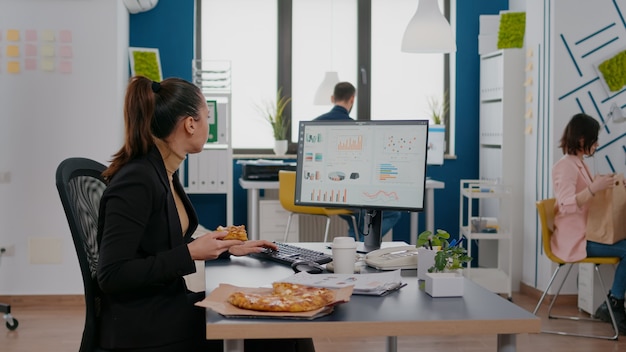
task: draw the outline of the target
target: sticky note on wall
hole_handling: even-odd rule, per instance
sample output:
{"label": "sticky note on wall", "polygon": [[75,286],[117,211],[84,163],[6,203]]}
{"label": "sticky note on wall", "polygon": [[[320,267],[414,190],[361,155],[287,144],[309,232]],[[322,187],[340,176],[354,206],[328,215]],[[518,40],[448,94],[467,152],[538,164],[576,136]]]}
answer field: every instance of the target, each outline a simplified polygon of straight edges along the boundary
{"label": "sticky note on wall", "polygon": [[55,55],[55,49],[53,45],[42,45],[40,49],[41,53],[41,56],[48,57],[54,57]]}
{"label": "sticky note on wall", "polygon": [[63,61],[59,63],[59,72],[63,73],[68,74],[72,72],[72,63],[69,61]]}
{"label": "sticky note on wall", "polygon": [[61,46],[59,49],[59,56],[63,57],[64,58],[72,58],[73,55],[72,46],[66,45],[65,46]]}
{"label": "sticky note on wall", "polygon": [[62,30],[61,32],[60,30],[59,37],[60,41],[64,43],[68,43],[72,42],[72,32],[68,30]]}
{"label": "sticky note on wall", "polygon": [[37,46],[34,44],[26,44],[25,49],[25,56],[36,56],[37,54]]}
{"label": "sticky note on wall", "polygon": [[49,59],[42,59],[40,63],[42,72],[43,71],[51,72],[55,70],[55,65],[53,60]]}
{"label": "sticky note on wall", "polygon": [[36,41],[37,39],[37,31],[35,30],[29,29],[31,30],[26,30],[25,33],[26,41]]}
{"label": "sticky note on wall", "polygon": [[20,39],[20,34],[19,30],[11,29],[10,28],[7,32],[7,40],[10,41],[19,41]]}
{"label": "sticky note on wall", "polygon": [[55,35],[54,31],[50,30],[43,30],[41,33],[41,40],[44,41],[51,42],[55,41]]}
{"label": "sticky note on wall", "polygon": [[32,71],[37,69],[37,63],[36,59],[32,58],[28,58],[26,59],[25,60],[25,70],[30,70]]}
{"label": "sticky note on wall", "polygon": [[20,56],[19,47],[20,46],[14,45],[8,45],[6,48],[6,56],[9,57],[18,57]]}
{"label": "sticky note on wall", "polygon": [[20,63],[17,61],[9,61],[7,64],[7,72],[15,74],[20,73]]}

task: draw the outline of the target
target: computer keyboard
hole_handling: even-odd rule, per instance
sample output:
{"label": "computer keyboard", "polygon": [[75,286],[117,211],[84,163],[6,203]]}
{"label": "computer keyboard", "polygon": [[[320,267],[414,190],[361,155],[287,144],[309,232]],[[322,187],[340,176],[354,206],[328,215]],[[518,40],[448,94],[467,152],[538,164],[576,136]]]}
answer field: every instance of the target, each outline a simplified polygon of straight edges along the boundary
{"label": "computer keyboard", "polygon": [[274,242],[278,247],[277,251],[268,250],[260,253],[255,253],[252,255],[259,258],[263,258],[289,265],[297,261],[312,261],[322,265],[332,261],[332,256],[321,252],[280,242]]}

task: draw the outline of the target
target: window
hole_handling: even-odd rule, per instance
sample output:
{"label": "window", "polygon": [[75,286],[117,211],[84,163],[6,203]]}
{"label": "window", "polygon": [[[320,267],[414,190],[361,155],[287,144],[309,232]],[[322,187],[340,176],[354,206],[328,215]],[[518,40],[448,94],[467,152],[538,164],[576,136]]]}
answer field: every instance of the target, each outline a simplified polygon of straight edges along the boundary
{"label": "window", "polygon": [[271,148],[273,144],[271,128],[259,112],[257,108],[274,99],[277,89],[277,40],[277,0],[201,0],[201,5],[201,60],[227,60],[231,62],[232,126],[232,144],[234,148]]}
{"label": "window", "polygon": [[417,6],[417,0],[372,0],[372,20],[371,41],[372,45],[371,90],[371,119],[389,120],[394,119],[428,119],[428,98],[442,99],[444,90],[443,69],[444,63],[443,54],[423,54],[405,53],[400,51],[403,34],[407,24],[415,13]]}
{"label": "window", "polygon": [[[338,71],[340,80],[352,82],[357,88],[357,101],[350,116],[360,119],[425,119],[429,117],[428,100],[432,98],[442,100],[449,89],[446,79],[448,68],[445,54],[410,54],[399,51],[405,27],[417,9],[418,0],[197,0],[201,5],[200,53],[202,60],[230,60],[232,64],[232,126],[233,146],[236,150],[271,149],[273,141],[270,127],[258,111],[257,106],[274,100],[277,89],[281,86],[292,98],[289,116],[292,120],[292,140],[296,140],[298,121],[310,120],[330,109],[332,105],[322,106],[313,105],[313,97],[326,71]],[[440,8],[447,4],[452,0],[440,0]],[[372,55],[363,54],[369,45]],[[289,54],[277,52],[286,47]]]}
{"label": "window", "polygon": [[[356,85],[357,59],[357,0],[293,0],[293,26],[292,77],[293,92],[292,111],[292,140],[297,141],[297,128],[299,121],[311,120],[328,111],[332,107],[329,96],[327,105],[314,105],[313,100],[317,89],[324,77],[326,71],[337,71],[340,81],[347,81]],[[351,116],[356,118],[356,111],[354,107]]]}

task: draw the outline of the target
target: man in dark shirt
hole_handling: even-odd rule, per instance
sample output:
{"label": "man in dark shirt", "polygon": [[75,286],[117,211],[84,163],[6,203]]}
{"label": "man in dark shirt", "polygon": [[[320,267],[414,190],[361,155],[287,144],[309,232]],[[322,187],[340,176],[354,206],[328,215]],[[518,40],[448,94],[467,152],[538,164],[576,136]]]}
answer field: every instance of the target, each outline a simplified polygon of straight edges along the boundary
{"label": "man in dark shirt", "polygon": [[[330,111],[314,119],[315,120],[352,120],[349,114],[353,106],[356,94],[356,89],[350,82],[340,82],[335,85],[333,95],[331,100],[334,106]],[[386,234],[397,223],[401,216],[401,212],[395,211],[384,211],[381,226],[382,235]],[[359,232],[363,231],[362,227],[364,223],[365,211],[356,209],[355,214],[359,228]],[[348,235],[358,240],[359,238],[354,232],[350,216],[344,215],[339,216],[349,223],[349,227]]]}

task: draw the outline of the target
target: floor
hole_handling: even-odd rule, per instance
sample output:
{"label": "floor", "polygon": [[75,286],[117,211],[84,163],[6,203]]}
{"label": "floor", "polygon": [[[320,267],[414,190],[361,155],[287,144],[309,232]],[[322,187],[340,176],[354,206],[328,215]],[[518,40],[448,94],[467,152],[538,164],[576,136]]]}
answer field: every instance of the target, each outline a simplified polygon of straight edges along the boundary
{"label": "floor", "polygon": [[[0,335],[0,350],[4,352],[28,352],[35,351],[58,352],[78,351],[84,316],[84,309],[77,305],[70,305],[59,309],[31,307],[12,307],[12,315],[19,320],[19,327],[13,332],[1,326]],[[611,341],[545,334],[522,334],[517,337],[517,351],[522,352],[551,352],[626,351],[626,336],[617,341]],[[496,351],[496,336],[460,336],[454,337],[445,336],[423,337],[398,337],[398,351],[440,351],[463,352]],[[386,341],[384,337],[363,338],[315,339],[316,352],[346,352],[357,351],[364,352],[385,351]],[[574,330],[581,326],[597,331],[610,333],[610,326],[605,323],[586,323],[543,319],[543,328],[552,328],[567,327]],[[514,293],[513,302],[530,311],[534,308],[537,298]],[[574,305],[557,307],[560,314],[577,314],[578,310]],[[545,315],[545,308],[538,315]]]}

